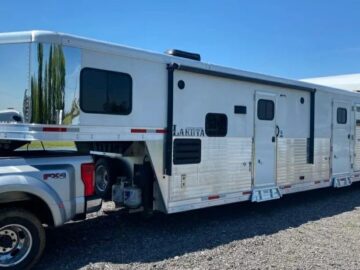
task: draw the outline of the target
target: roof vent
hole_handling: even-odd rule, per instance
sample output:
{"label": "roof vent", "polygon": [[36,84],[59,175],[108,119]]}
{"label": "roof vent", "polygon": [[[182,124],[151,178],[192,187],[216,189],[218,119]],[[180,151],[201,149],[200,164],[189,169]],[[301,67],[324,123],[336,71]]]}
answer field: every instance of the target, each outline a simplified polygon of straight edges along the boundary
{"label": "roof vent", "polygon": [[169,55],[174,56],[190,59],[198,61],[201,61],[201,57],[200,54],[188,52],[175,49],[170,49],[164,52]]}

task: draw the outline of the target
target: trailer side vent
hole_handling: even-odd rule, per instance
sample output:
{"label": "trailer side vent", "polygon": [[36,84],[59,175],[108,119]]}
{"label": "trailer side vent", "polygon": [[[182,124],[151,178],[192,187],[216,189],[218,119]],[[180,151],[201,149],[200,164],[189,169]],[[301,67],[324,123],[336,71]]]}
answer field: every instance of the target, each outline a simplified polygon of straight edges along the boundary
{"label": "trailer side vent", "polygon": [[247,112],[247,107],[245,106],[237,106],[237,104],[234,108],[234,113],[237,114],[246,114]]}
{"label": "trailer side vent", "polygon": [[201,61],[201,57],[200,54],[188,52],[180,50],[174,49],[168,49],[170,50],[166,50],[165,53],[172,56],[180,57],[194,60],[199,61]]}
{"label": "trailer side vent", "polygon": [[199,139],[175,139],[174,141],[173,162],[175,165],[190,164],[195,164],[200,163],[201,159],[201,140]]}

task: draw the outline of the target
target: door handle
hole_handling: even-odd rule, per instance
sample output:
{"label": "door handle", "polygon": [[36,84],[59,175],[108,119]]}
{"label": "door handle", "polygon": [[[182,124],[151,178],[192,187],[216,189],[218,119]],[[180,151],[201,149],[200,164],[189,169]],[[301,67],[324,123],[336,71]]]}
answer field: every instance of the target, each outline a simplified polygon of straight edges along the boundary
{"label": "door handle", "polygon": [[258,164],[262,164],[261,160],[259,158],[258,160]]}
{"label": "door handle", "polygon": [[276,137],[278,137],[280,133],[280,129],[278,125],[277,124],[275,130],[276,128]]}
{"label": "door handle", "polygon": [[274,144],[275,140],[275,136],[272,137],[272,141]]}

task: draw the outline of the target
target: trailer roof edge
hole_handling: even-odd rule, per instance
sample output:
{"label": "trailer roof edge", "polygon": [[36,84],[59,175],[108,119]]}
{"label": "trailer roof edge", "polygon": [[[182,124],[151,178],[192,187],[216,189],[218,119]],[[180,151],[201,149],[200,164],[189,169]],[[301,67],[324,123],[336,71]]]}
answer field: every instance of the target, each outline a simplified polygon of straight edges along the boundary
{"label": "trailer roof edge", "polygon": [[148,61],[159,62],[165,64],[175,62],[185,66],[193,67],[193,69],[206,70],[210,73],[217,74],[229,74],[223,77],[233,78],[233,79],[252,82],[263,83],[270,85],[312,92],[316,89],[337,94],[343,94],[355,96],[359,96],[359,93],[337,88],[302,81],[298,80],[268,75],[260,73],[247,71],[241,69],[203,62],[168,55],[152,51],[128,46],[121,44],[103,41],[65,33],[53,31],[37,30],[29,31],[0,33],[0,44],[9,43],[40,42],[54,42],[65,45],[77,47],[84,49],[104,51],[110,53],[117,53],[132,57],[141,58]]}
{"label": "trailer roof edge", "polygon": [[297,84],[293,84],[285,82],[281,82],[273,80],[268,79],[258,78],[242,75],[208,69],[201,68],[173,63],[171,68],[175,69],[205,75],[224,78],[241,81],[256,83],[268,85],[277,87],[281,87],[298,90],[310,92],[316,92],[316,88],[304,86]]}

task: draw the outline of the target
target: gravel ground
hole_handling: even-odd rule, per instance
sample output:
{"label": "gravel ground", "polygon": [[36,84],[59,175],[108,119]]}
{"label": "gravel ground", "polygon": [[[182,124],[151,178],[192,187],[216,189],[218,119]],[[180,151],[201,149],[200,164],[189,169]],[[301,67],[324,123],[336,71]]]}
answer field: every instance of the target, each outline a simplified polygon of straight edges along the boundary
{"label": "gravel ground", "polygon": [[130,215],[111,209],[111,204],[105,204],[105,210],[95,218],[91,217],[85,221],[70,223],[60,228],[47,230],[48,242],[44,257],[36,269],[82,269],[86,270],[109,269],[360,269],[360,185],[356,184],[351,187],[338,190],[326,189],[290,195],[286,196],[280,200],[258,204],[242,203],[171,215],[156,214],[151,220],[144,221],[137,215]]}

